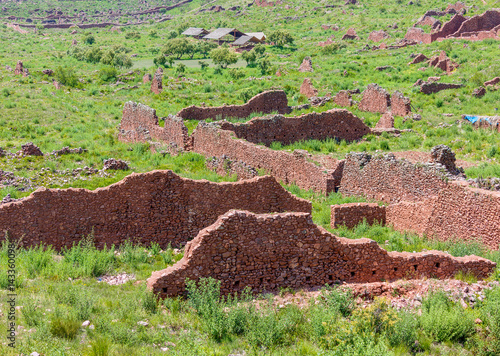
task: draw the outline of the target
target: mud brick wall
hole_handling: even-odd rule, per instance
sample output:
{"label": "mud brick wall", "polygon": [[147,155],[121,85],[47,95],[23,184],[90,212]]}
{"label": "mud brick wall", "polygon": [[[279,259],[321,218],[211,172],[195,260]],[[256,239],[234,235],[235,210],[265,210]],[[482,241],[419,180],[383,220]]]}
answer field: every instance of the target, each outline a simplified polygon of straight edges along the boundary
{"label": "mud brick wall", "polygon": [[190,141],[187,128],[181,119],[176,116],[164,118],[165,122],[164,128],[158,125],[158,118],[156,114],[156,110],[142,104],[129,101],[125,103],[121,122],[119,130],[119,139],[126,142],[138,142],[159,141],[167,143],[182,149],[186,148]]}
{"label": "mud brick wall", "polygon": [[426,228],[424,232],[427,236],[431,236],[443,240],[453,239],[466,240],[477,239],[490,248],[497,250],[500,244],[500,192],[496,192],[485,190],[467,187],[466,183],[456,182],[451,182],[446,188],[441,190],[435,203]]}
{"label": "mud brick wall", "polygon": [[422,235],[426,229],[433,210],[433,206],[437,198],[433,197],[419,202],[410,202],[406,201],[387,206],[386,211],[386,224],[393,227],[395,230],[403,232],[410,231]]}
{"label": "mud brick wall", "polygon": [[222,119],[231,117],[240,118],[245,118],[249,116],[253,113],[270,113],[275,111],[281,114],[285,114],[291,111],[288,105],[287,97],[284,91],[278,90],[274,91],[267,91],[259,94],[252,98],[245,105],[233,105],[217,107],[202,107],[192,106],[182,109],[176,116],[186,119],[196,120],[217,119]]}
{"label": "mud brick wall", "polygon": [[363,123],[360,119],[348,111],[343,109],[335,109],[320,113],[312,113],[306,114],[296,117],[286,117],[279,115],[270,116],[259,118],[255,118],[245,123],[235,123],[225,122],[221,123],[221,129],[233,131],[237,137],[257,144],[261,143],[270,146],[272,142],[278,141],[285,145],[300,141],[313,139],[322,140],[329,138],[345,139],[347,141],[352,141],[360,139],[365,135],[370,133],[370,128]]}
{"label": "mud brick wall", "polygon": [[370,226],[377,222],[384,225],[386,221],[386,206],[380,206],[375,203],[347,203],[349,204],[331,205],[331,227],[336,228],[344,225],[348,228],[352,228],[363,222],[365,219]]}
{"label": "mud brick wall", "polygon": [[474,256],[456,258],[446,253],[435,251],[419,253],[386,252],[374,241],[367,239],[352,240],[337,237],[312,222],[311,215],[305,213],[265,214],[259,215],[244,211],[230,211],[217,219],[215,223],[201,231],[196,238],[187,244],[183,258],[173,266],[164,270],[153,272],[147,282],[148,288],[161,297],[170,297],[185,294],[185,279],[197,280],[203,277],[210,277],[220,280],[222,294],[241,292],[246,287],[250,287],[254,293],[269,291],[277,291],[281,287],[290,287],[295,289],[318,287],[338,281],[353,282],[374,282],[383,280],[388,281],[404,278],[430,277],[447,278],[454,276],[458,271],[470,272],[483,279],[493,272],[496,263]]}
{"label": "mud brick wall", "polygon": [[231,160],[244,162],[255,169],[261,169],[286,184],[296,184],[303,189],[312,189],[316,191],[326,193],[334,190],[339,184],[342,176],[343,162],[335,160],[327,156],[317,155],[311,156],[307,152],[297,151],[291,152],[274,150],[237,138],[233,131],[221,130],[219,123],[200,123],[193,134],[193,151],[202,154],[207,157],[225,157]]}
{"label": "mud brick wall", "polygon": [[384,113],[389,110],[390,105],[391,105],[389,93],[387,91],[376,84],[369,84],[363,93],[363,97],[358,106],[358,110],[364,111]]}
{"label": "mud brick wall", "polygon": [[174,246],[180,246],[197,235],[199,231],[216,221],[219,216],[232,209],[246,209],[260,213],[269,212],[300,211],[311,212],[311,203],[287,193],[273,177],[259,177],[234,183],[214,183],[204,180],[198,181],[182,178],[169,171],[154,171],[147,173],[130,175],[118,183],[92,191],[84,189],[39,189],[23,200],[0,205],[0,231],[4,237],[4,232],[8,232],[9,238],[22,239],[23,246],[32,246],[42,243],[51,245],[58,250],[65,246],[69,247],[83,237],[93,233],[97,247],[117,245],[128,239],[135,240],[148,245],[152,242],[158,242],[163,249],[170,243]]}
{"label": "mud brick wall", "polygon": [[363,196],[380,201],[395,203],[401,201],[419,201],[433,196],[437,196],[441,189],[446,188],[446,183],[443,175],[436,169],[424,164],[418,164],[416,165],[404,160],[398,160],[392,154],[382,155],[372,157],[369,155],[361,153],[355,154],[348,154],[344,165],[343,174],[339,190],[343,194],[348,195]]}

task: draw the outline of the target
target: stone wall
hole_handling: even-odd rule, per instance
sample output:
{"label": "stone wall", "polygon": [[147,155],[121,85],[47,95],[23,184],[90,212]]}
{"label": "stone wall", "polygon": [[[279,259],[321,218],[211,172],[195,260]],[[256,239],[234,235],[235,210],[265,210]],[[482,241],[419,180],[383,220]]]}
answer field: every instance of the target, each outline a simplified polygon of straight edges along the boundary
{"label": "stone wall", "polygon": [[427,227],[432,211],[432,207],[435,202],[435,197],[427,199],[417,202],[411,202],[405,201],[387,206],[386,211],[386,221],[387,225],[392,226],[395,230],[403,232],[408,231],[422,235]]}
{"label": "stone wall", "polygon": [[348,91],[344,90],[341,90],[335,95],[334,100],[335,104],[340,105],[338,106],[348,107],[352,106],[352,102],[351,95]]}
{"label": "stone wall", "polygon": [[391,99],[391,111],[393,115],[400,116],[404,117],[411,113],[411,102],[409,98],[405,97],[404,96],[401,92],[397,91],[395,91],[392,96]]}
{"label": "stone wall", "polygon": [[340,226],[345,226],[348,228],[352,228],[356,226],[364,220],[370,225],[374,224],[376,222],[384,225],[386,221],[386,208],[375,203],[347,203],[349,204],[331,205],[331,227],[336,228]]}
{"label": "stone wall", "polygon": [[198,181],[182,178],[169,171],[154,171],[147,173],[130,175],[118,183],[91,191],[84,189],[50,189],[40,188],[28,197],[19,201],[0,205],[0,232],[8,232],[9,238],[20,239],[23,246],[33,246],[40,243],[49,244],[58,250],[64,247],[69,247],[83,237],[93,233],[97,247],[117,245],[129,239],[148,245],[152,242],[158,242],[163,249],[170,243],[174,246],[181,246],[194,237],[202,229],[215,222],[219,216],[232,209],[245,209],[260,213],[295,211],[311,212],[311,203],[295,197],[286,191],[271,177],[259,177],[234,183],[214,183],[204,180]]}
{"label": "stone wall", "polygon": [[159,126],[156,110],[142,104],[129,101],[124,104],[123,114],[119,129],[119,139],[126,142],[138,142],[159,141],[168,144],[171,151],[178,150],[183,150],[190,145],[190,140],[187,128],[179,117],[171,116],[164,118],[164,127]]}
{"label": "stone wall", "polygon": [[364,196],[368,198],[391,203],[402,201],[419,201],[433,196],[437,196],[441,189],[446,188],[446,173],[429,164],[420,164],[416,165],[404,160],[398,160],[391,154],[375,156],[373,157],[365,153],[353,153],[346,156],[339,192],[346,195]]}
{"label": "stone wall", "polygon": [[374,241],[367,239],[351,240],[337,237],[312,222],[311,215],[303,213],[267,214],[259,215],[243,211],[231,211],[217,219],[215,223],[201,231],[196,238],[187,244],[183,258],[173,266],[164,270],[153,272],[147,282],[148,288],[161,297],[171,297],[185,294],[185,280],[188,278],[195,281],[203,277],[211,277],[221,281],[221,291],[224,295],[242,291],[249,286],[254,293],[272,291],[277,291],[282,287],[290,287],[294,289],[319,287],[340,281],[351,282],[362,282],[389,281],[397,279],[426,277],[450,278],[460,271],[473,273],[479,278],[485,278],[494,271],[496,264],[488,260],[474,256],[462,257],[453,257],[446,253],[435,251],[416,253],[386,252]]}
{"label": "stone wall", "polygon": [[363,123],[360,119],[347,110],[341,109],[333,109],[325,112],[305,114],[297,117],[285,117],[281,115],[277,115],[255,118],[245,123],[239,123],[221,122],[221,129],[233,131],[238,138],[242,138],[250,142],[270,146],[272,142],[280,142],[285,145],[304,140],[316,139],[317,140],[324,140],[328,138],[336,138],[340,140],[353,141],[361,139],[365,135],[370,133],[370,128]]}
{"label": "stone wall", "polygon": [[358,110],[365,111],[383,113],[389,110],[390,105],[391,105],[389,93],[387,91],[376,84],[369,84],[363,93],[363,97],[358,106]]}
{"label": "stone wall", "polygon": [[281,114],[285,114],[290,112],[287,97],[284,91],[278,90],[273,91],[267,91],[259,94],[252,98],[245,105],[233,105],[217,107],[202,107],[192,106],[182,109],[176,116],[186,119],[197,120],[233,118],[246,118],[253,113],[266,113],[277,112]]}
{"label": "stone wall", "polygon": [[200,123],[193,134],[193,151],[202,154],[207,157],[225,157],[231,160],[244,162],[255,169],[264,171],[286,184],[296,184],[303,189],[312,189],[319,192],[327,193],[333,191],[339,185],[342,175],[343,163],[324,155],[311,155],[304,151],[296,150],[292,152],[271,149],[237,138],[234,132],[220,129],[220,123]]}
{"label": "stone wall", "polygon": [[443,90],[453,89],[457,89],[462,87],[462,85],[460,84],[447,83],[431,82],[423,82],[420,86],[420,91],[425,94],[430,94],[439,92]]}
{"label": "stone wall", "polygon": [[441,190],[434,205],[426,228],[423,232],[428,236],[432,236],[439,239],[445,240],[449,239],[468,240],[477,239],[490,248],[497,250],[500,244],[500,192],[496,192],[468,187],[465,182],[451,182],[446,188]]}

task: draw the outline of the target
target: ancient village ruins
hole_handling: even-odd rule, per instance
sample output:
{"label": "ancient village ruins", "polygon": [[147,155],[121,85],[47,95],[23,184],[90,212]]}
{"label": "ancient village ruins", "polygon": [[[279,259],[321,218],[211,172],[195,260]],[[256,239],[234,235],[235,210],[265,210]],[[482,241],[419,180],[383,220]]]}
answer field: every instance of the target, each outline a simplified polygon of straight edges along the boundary
{"label": "ancient village ruins", "polygon": [[[83,236],[92,233],[98,247],[117,245],[133,237],[141,237],[140,243],[156,242],[161,246],[187,246],[183,259],[165,270],[154,272],[147,286],[162,297],[185,294],[185,280],[211,276],[222,281],[222,293],[240,292],[248,285],[256,292],[277,290],[285,286],[310,288],[340,281],[365,282],[422,277],[448,278],[461,271],[483,278],[491,274],[497,264],[475,256],[456,258],[441,252],[404,253],[388,252],[369,239],[350,240],[337,237],[311,222],[311,202],[295,197],[283,189],[278,181],[323,193],[338,191],[346,195],[361,196],[389,204],[358,203],[331,207],[332,227],[343,225],[351,227],[366,219],[369,224],[375,221],[390,225],[400,231],[411,231],[439,239],[478,239],[492,249],[497,249],[500,243],[500,193],[469,187],[460,169],[455,166],[455,156],[447,146],[437,146],[423,159],[390,154],[372,156],[364,153],[349,153],[345,159],[337,160],[327,155],[312,155],[304,151],[273,150],[270,143],[279,142],[285,145],[306,139],[355,141],[370,133],[394,132],[392,115],[404,116],[411,113],[411,102],[397,91],[391,95],[377,85],[369,85],[359,105],[364,110],[383,113],[385,123],[372,130],[348,110],[338,109],[292,117],[283,116],[291,112],[286,95],[281,91],[263,92],[241,106],[191,107],[164,118],[162,127],[154,109],[131,101],[125,104],[118,137],[125,142],[154,142],[173,154],[191,150],[208,158],[208,165],[221,174],[236,174],[240,180],[235,183],[214,183],[181,178],[169,170],[130,175],[116,184],[93,191],[82,189],[39,189],[25,199],[0,205],[0,226],[13,238],[20,238],[24,247],[48,242],[57,249],[70,246]],[[202,120],[247,116],[258,113],[277,113],[234,124],[224,120],[208,123]],[[183,119],[200,120],[199,124],[190,136]],[[338,93],[339,102],[351,104],[350,92]],[[272,176],[257,177],[258,170],[263,170]],[[157,78],[161,86],[161,72]]]}

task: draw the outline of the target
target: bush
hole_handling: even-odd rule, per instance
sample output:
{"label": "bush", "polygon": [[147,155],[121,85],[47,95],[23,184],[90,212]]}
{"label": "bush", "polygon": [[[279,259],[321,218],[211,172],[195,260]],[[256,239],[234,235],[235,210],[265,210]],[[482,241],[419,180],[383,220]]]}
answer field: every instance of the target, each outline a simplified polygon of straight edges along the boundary
{"label": "bush", "polygon": [[73,68],[63,68],[59,66],[55,71],[54,76],[57,81],[62,84],[71,87],[79,87],[80,83],[76,74]]}
{"label": "bush", "polygon": [[30,295],[24,302],[21,311],[26,323],[30,327],[34,327],[38,326],[42,324],[45,317],[44,317],[42,309],[37,305],[41,302]]}
{"label": "bush", "polygon": [[125,35],[125,39],[140,39],[141,37],[140,33],[136,32],[127,32]]}
{"label": "bush", "polygon": [[229,70],[229,75],[232,79],[237,80],[242,78],[245,77],[245,73],[242,71],[237,69],[237,68],[233,68]]}
{"label": "bush", "polygon": [[386,336],[388,340],[390,345],[394,347],[401,345],[410,348],[415,345],[415,341],[417,340],[417,327],[418,325],[416,317],[412,314],[406,311],[401,311],[403,312],[398,313],[398,318],[395,324],[387,331]]}
{"label": "bush", "polygon": [[86,34],[84,37],[83,42],[86,44],[91,45],[95,43],[96,41],[95,42],[95,37],[91,34]]}
{"label": "bush", "polygon": [[268,38],[268,41],[271,42],[276,43],[274,44],[280,47],[281,47],[287,44],[292,45],[294,41],[294,39],[287,30],[276,30],[272,32],[271,32]]}
{"label": "bush", "polygon": [[423,313],[420,319],[420,323],[425,333],[439,342],[444,342],[448,341],[455,342],[463,342],[475,332],[473,316],[462,309],[462,307],[451,302],[444,292],[439,292],[431,295],[423,301],[422,306]]}
{"label": "bush", "polygon": [[98,75],[99,77],[102,82],[108,82],[115,81],[117,77],[118,73],[117,69],[113,67],[109,66],[108,66],[101,68]]}

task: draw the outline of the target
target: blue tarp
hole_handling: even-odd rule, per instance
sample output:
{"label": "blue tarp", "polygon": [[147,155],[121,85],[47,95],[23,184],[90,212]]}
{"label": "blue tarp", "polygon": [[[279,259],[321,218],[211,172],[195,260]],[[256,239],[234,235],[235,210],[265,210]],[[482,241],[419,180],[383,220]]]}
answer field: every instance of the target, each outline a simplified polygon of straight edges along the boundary
{"label": "blue tarp", "polygon": [[474,124],[478,121],[479,121],[483,120],[488,122],[491,125],[493,125],[493,123],[490,119],[489,117],[482,116],[464,115],[464,119],[465,119],[469,121],[473,124]]}
{"label": "blue tarp", "polygon": [[477,122],[480,118],[477,116],[468,115],[464,115],[464,119],[468,120],[469,121],[473,124]]}

